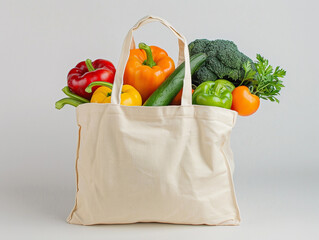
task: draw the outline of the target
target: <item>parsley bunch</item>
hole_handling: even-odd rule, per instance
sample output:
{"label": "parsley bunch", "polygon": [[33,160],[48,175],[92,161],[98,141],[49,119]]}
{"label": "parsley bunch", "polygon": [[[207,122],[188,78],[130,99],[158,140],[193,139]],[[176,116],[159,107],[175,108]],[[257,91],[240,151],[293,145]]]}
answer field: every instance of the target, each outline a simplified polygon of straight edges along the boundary
{"label": "parsley bunch", "polygon": [[273,102],[275,101],[279,103],[277,96],[280,95],[281,88],[284,87],[283,83],[281,79],[286,75],[286,71],[277,66],[274,71],[273,67],[269,64],[268,60],[263,57],[259,54],[257,54],[257,62],[252,63],[248,61],[243,64],[243,68],[245,72],[243,79],[240,85],[246,85],[249,89],[251,93],[256,95],[260,98],[267,100],[267,99]]}

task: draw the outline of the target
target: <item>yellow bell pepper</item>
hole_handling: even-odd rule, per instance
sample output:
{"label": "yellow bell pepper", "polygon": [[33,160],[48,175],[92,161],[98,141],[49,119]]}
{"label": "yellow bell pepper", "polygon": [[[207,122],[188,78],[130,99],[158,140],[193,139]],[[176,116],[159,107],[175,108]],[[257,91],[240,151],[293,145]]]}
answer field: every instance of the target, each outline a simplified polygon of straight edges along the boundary
{"label": "yellow bell pepper", "polygon": [[[90,102],[93,103],[111,103],[112,84],[111,83],[103,82],[93,82],[84,90],[89,93],[92,92],[92,87],[95,86],[100,86],[94,92],[91,98]],[[122,86],[121,99],[121,105],[132,106],[141,106],[142,104],[142,98],[139,92],[133,87],[129,85],[124,85]]]}

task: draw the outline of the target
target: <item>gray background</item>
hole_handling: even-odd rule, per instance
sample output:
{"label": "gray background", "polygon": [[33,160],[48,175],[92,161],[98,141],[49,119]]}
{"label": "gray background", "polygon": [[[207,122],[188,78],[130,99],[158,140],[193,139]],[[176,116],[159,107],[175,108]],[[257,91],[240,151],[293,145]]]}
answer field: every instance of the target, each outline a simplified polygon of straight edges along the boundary
{"label": "gray background", "polygon": [[[313,0],[295,1],[274,0],[260,1],[211,1],[207,0],[185,1],[46,1],[0,1],[0,54],[1,78],[0,171],[0,238],[6,239],[197,239],[318,239],[319,216],[318,167],[318,134],[318,41],[318,1]],[[67,73],[78,62],[87,58],[107,58],[117,65],[122,42],[127,31],[139,19],[148,14],[158,15],[164,18],[185,35],[189,42],[197,38],[215,39],[219,38],[233,40],[243,52],[253,59],[258,52],[270,59],[271,64],[281,66],[288,71],[279,104],[263,101],[257,113],[250,117],[239,117],[232,135],[232,145],[236,166],[234,178],[238,200],[242,216],[241,227],[217,227],[158,224],[138,224],[119,226],[99,226],[85,227],[66,224],[65,219],[73,206],[75,193],[75,159],[77,139],[77,128],[75,120],[75,108],[68,106],[59,111],[54,108],[54,102],[64,96],[60,90],[65,86]],[[157,23],[144,28],[136,34],[137,43],[142,40],[150,44],[159,45],[177,60],[177,41],[169,31]]]}

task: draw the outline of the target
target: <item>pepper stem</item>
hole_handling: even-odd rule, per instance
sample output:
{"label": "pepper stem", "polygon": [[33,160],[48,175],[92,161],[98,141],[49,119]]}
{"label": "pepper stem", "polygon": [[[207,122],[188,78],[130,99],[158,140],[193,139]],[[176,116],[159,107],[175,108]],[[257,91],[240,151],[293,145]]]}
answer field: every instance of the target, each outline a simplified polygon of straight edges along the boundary
{"label": "pepper stem", "polygon": [[89,72],[95,71],[94,66],[93,68],[92,61],[90,59],[86,59],[85,63],[87,67]]}
{"label": "pepper stem", "polygon": [[111,83],[107,82],[100,81],[96,81],[91,83],[86,87],[85,91],[88,93],[91,93],[92,91],[92,87],[97,86],[105,86],[111,89],[112,89],[113,85]]}
{"label": "pepper stem", "polygon": [[221,92],[220,94],[221,90],[225,87],[220,83],[219,83],[215,84],[215,85],[213,90],[217,96],[220,96]]}
{"label": "pepper stem", "polygon": [[152,53],[150,46],[146,45],[148,44],[143,43],[139,43],[139,49],[140,49],[144,50],[147,56],[147,59],[145,60],[143,64],[148,66],[152,68],[154,66],[156,66],[156,64],[153,58]]}

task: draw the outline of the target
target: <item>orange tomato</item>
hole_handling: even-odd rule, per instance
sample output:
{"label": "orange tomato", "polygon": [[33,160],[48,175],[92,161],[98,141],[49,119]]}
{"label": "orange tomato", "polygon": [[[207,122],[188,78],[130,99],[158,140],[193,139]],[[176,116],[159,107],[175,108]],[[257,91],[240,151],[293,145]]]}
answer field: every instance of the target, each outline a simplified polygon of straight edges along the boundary
{"label": "orange tomato", "polygon": [[232,101],[232,105],[231,109],[237,111],[239,115],[243,116],[247,116],[251,115],[257,111],[259,107],[260,103],[260,99],[259,97],[255,95],[250,93],[248,87],[244,86],[241,86],[237,87],[233,90],[232,95],[233,100]]}
{"label": "orange tomato", "polygon": [[[181,100],[183,88],[182,88],[179,93],[175,96],[171,103],[171,105],[181,105]],[[194,89],[192,89],[192,94],[194,91]]]}

